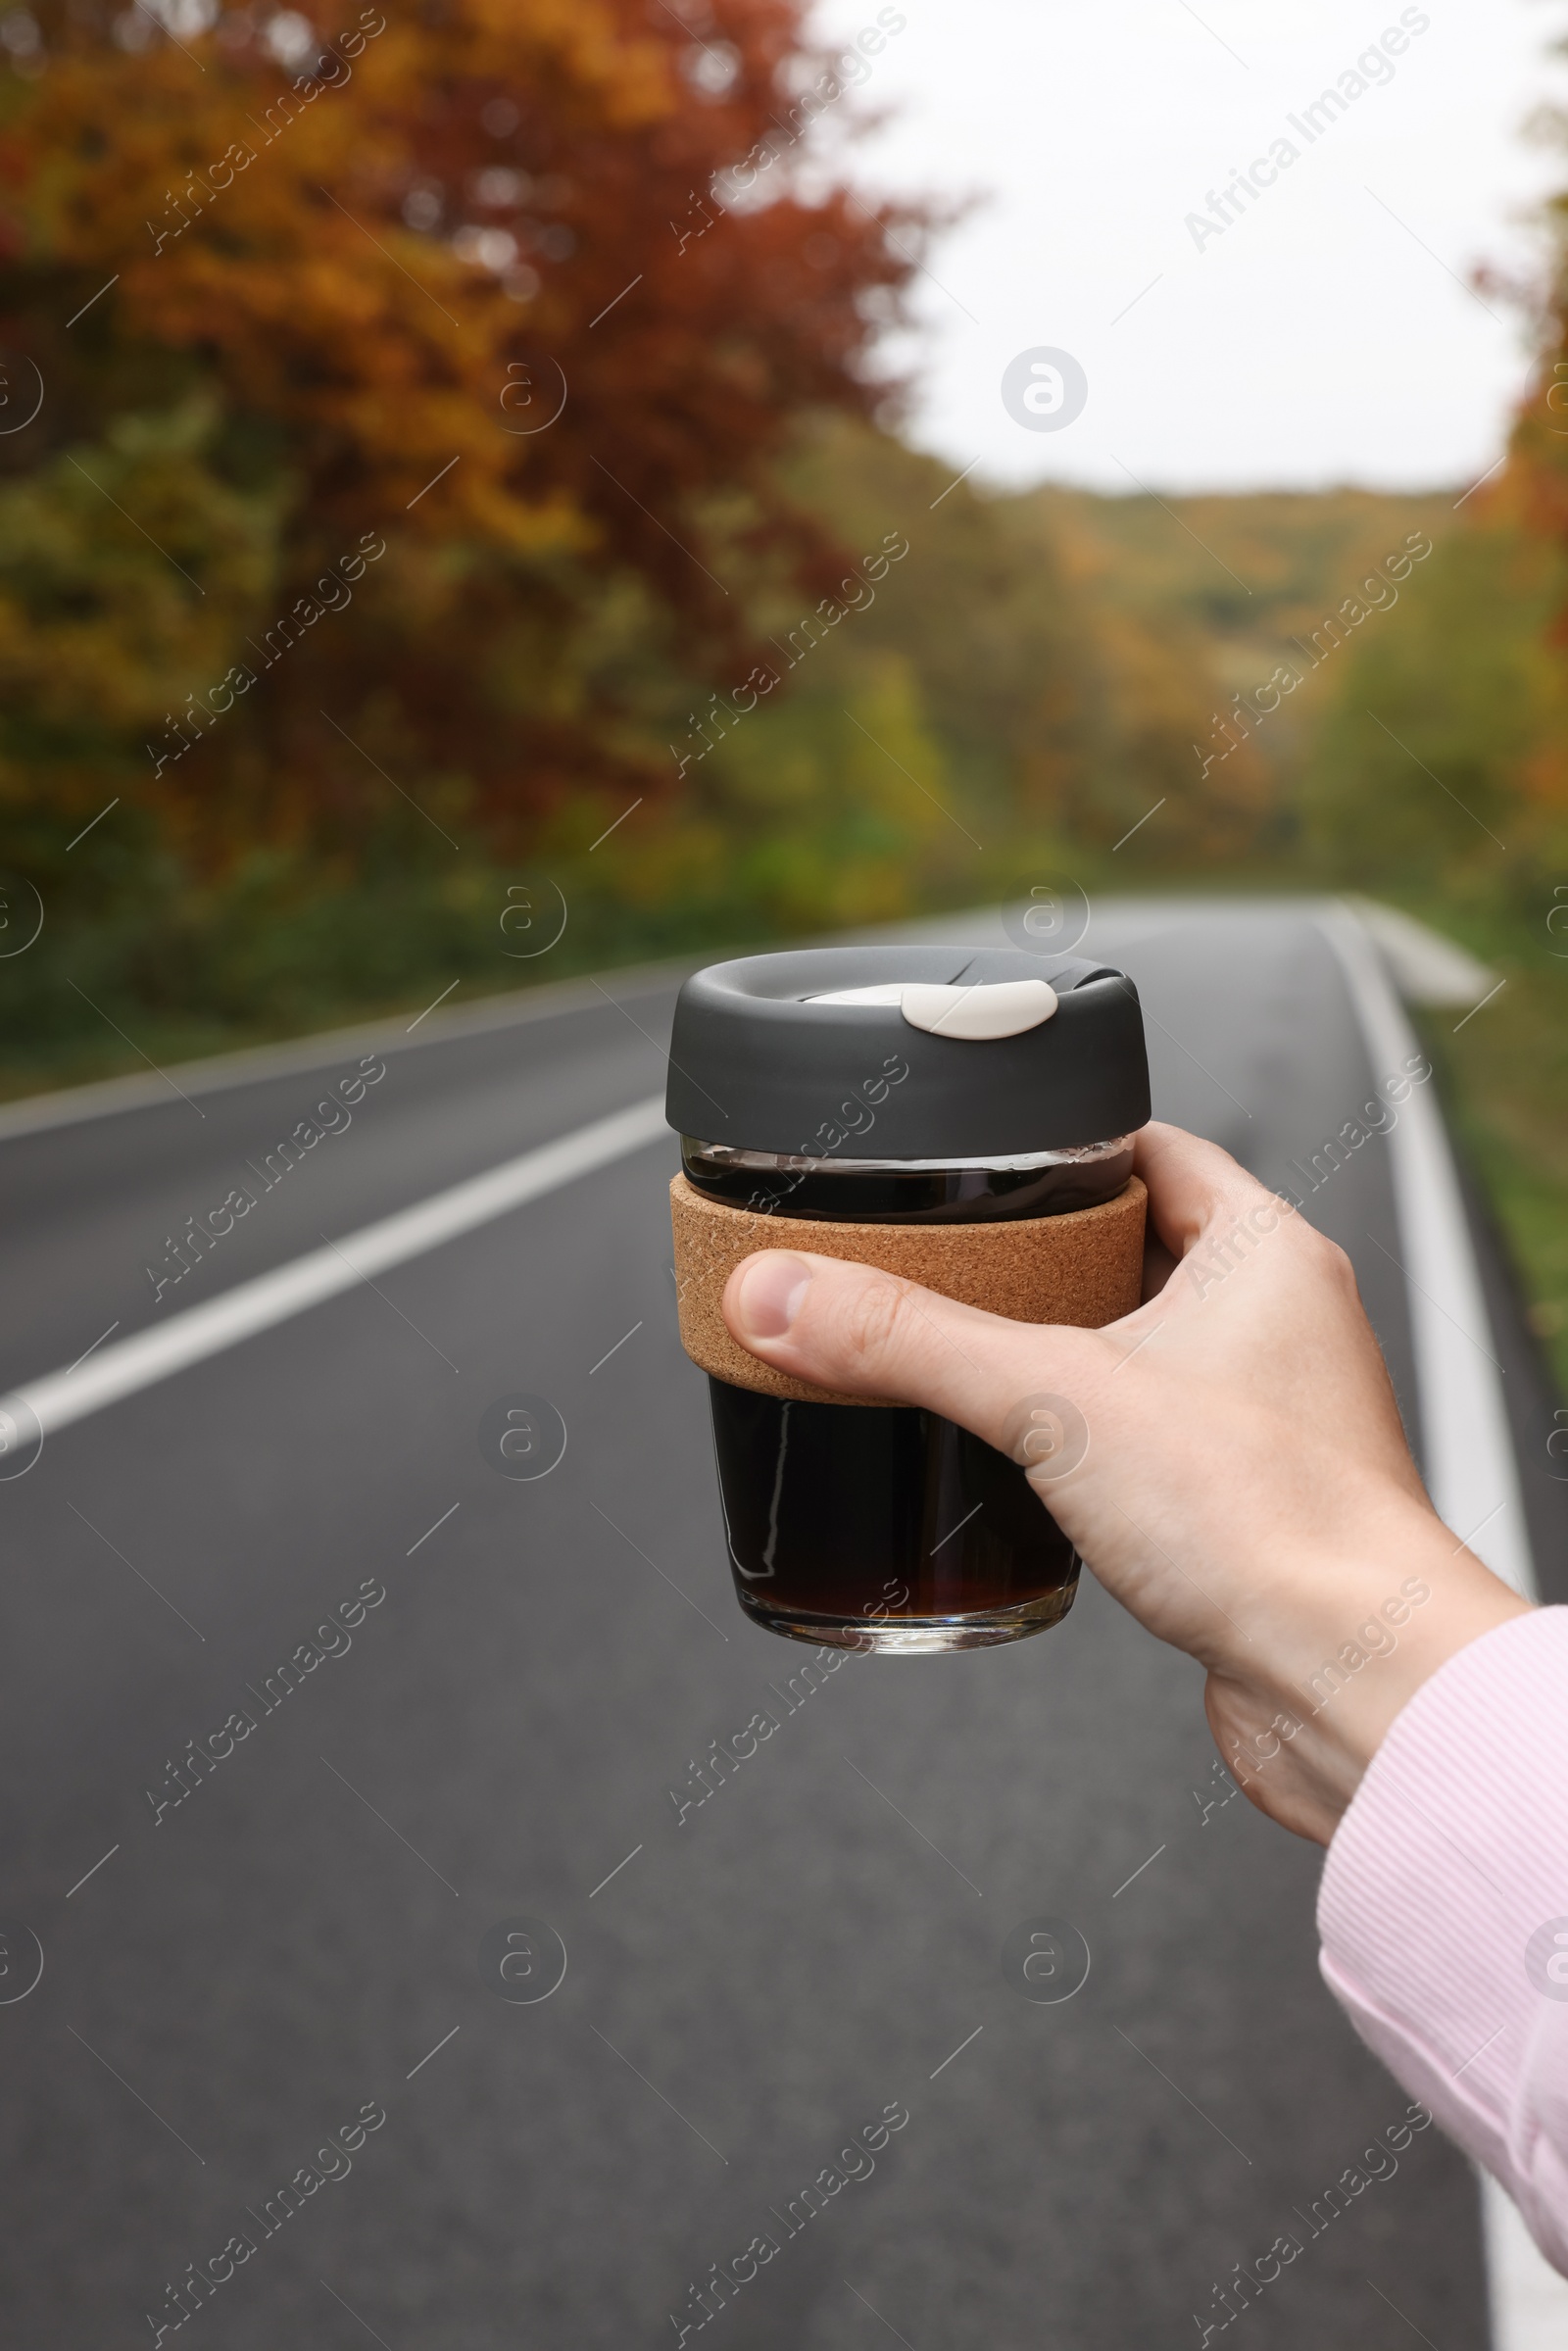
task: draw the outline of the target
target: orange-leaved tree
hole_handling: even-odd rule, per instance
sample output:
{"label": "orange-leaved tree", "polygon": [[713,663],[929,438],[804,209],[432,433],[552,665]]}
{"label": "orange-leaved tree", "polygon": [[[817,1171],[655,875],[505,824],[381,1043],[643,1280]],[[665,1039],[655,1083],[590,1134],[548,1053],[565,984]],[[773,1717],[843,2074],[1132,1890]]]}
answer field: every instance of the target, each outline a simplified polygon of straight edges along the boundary
{"label": "orange-leaved tree", "polygon": [[125,812],[72,857],[103,880],[109,836],[209,881],[259,852],[349,870],[389,808],[394,783],[442,830],[510,848],[577,796],[596,809],[664,788],[675,769],[664,749],[699,683],[746,673],[755,590],[786,576],[814,596],[837,579],[836,550],[780,489],[777,462],[808,411],[868,412],[880,395],[869,353],[907,277],[917,219],[864,206],[838,174],[805,172],[813,118],[849,92],[806,38],[804,0],[432,0],[415,9],[339,0],[319,20],[201,0],[56,2],[7,17],[0,116],[0,775],[14,865],[54,878],[76,829],[115,792]]}

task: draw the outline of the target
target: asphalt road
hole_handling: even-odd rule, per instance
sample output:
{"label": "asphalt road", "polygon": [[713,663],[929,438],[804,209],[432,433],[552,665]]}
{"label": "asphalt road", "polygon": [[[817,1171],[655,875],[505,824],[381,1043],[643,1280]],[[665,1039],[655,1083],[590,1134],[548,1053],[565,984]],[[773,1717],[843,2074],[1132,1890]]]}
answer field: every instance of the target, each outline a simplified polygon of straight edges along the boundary
{"label": "asphalt road", "polygon": [[[850,1658],[819,1690],[785,1690],[809,1653],[745,1624],[729,1594],[701,1379],[677,1347],[665,1200],[675,1145],[656,1145],[60,1432],[27,1476],[0,1485],[7,1701],[0,1718],[9,1974],[0,1978],[6,2337],[49,2351],[176,2339],[171,2283],[251,2249],[176,2331],[217,2351],[651,2349],[703,2317],[690,2290],[764,2236],[778,2248],[710,2324],[746,2351],[1122,2351],[1197,2341],[1217,2280],[1293,2229],[1305,2249],[1239,2324],[1252,2351],[1406,2351],[1412,2326],[1445,2351],[1487,2340],[1474,2179],[1434,2131],[1317,2235],[1301,2216],[1406,2106],[1319,1984],[1311,1920],[1318,1857],[1225,1795],[1190,1664],[1152,1643],[1088,1581],[1063,1628],[1011,1648],[934,1660]],[[672,984],[645,977],[455,1035],[431,1021],[395,1051],[367,1038],[305,1067],[0,1141],[0,1387],[61,1368],[114,1324],[120,1337],[660,1088]],[[1336,962],[1304,910],[1162,907],[1096,919],[1094,951],[1125,961],[1145,996],[1158,1112],[1214,1136],[1272,1183],[1351,1116],[1374,1083]],[[1387,1162],[1373,1143],[1315,1195],[1311,1213],[1350,1249],[1409,1418],[1412,1363]],[[386,1073],[179,1285],[153,1297],[169,1239],[244,1178],[366,1053]],[[550,1397],[570,1433],[560,1466],[535,1483],[496,1475],[477,1443],[486,1407],[522,1390]],[[1003,1973],[1010,1931],[1043,1915],[1071,1921],[1092,1950],[1090,1979],[1070,2001],[1035,2005]],[[780,1728],[677,1826],[695,1761],[767,1708]],[[169,1769],[241,1707],[256,1727],[177,1802]],[[537,2001],[498,1997],[479,1947],[512,1926],[521,1952]],[[264,1713],[268,1678],[338,1609],[319,1665]],[[844,2183],[808,2221],[794,2198],[829,2165]],[[889,2111],[907,2120],[866,2154],[840,2154]]]}

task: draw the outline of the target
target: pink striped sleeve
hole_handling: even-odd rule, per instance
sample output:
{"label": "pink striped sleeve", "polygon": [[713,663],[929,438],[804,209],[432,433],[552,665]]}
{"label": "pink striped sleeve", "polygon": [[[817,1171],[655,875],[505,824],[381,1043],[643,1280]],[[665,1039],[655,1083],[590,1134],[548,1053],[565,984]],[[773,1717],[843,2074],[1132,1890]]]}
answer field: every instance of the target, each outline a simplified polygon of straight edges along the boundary
{"label": "pink striped sleeve", "polygon": [[1318,1903],[1322,1973],[1365,2041],[1448,2131],[1509,2190],[1547,2260],[1568,2276],[1568,1608],[1554,1607],[1512,1619],[1461,1650],[1419,1690],[1395,1721],[1330,1844]]}

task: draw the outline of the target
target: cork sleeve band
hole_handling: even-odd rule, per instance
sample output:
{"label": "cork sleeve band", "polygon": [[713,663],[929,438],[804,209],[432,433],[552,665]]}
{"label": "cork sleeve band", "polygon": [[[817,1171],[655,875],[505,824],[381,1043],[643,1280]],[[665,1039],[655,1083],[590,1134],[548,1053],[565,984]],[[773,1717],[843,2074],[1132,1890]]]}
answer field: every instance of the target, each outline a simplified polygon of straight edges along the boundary
{"label": "cork sleeve band", "polygon": [[919,1226],[791,1219],[737,1208],[705,1196],[677,1174],[670,1189],[681,1345],[696,1365],[734,1386],[786,1398],[872,1405],[889,1399],[842,1395],[778,1372],[736,1343],[722,1319],[721,1298],[729,1275],[740,1261],[757,1250],[791,1248],[879,1267],[958,1300],[1016,1320],[1098,1328],[1133,1310],[1140,1303],[1146,1191],[1137,1177],[1111,1201],[1054,1216],[1000,1222]]}

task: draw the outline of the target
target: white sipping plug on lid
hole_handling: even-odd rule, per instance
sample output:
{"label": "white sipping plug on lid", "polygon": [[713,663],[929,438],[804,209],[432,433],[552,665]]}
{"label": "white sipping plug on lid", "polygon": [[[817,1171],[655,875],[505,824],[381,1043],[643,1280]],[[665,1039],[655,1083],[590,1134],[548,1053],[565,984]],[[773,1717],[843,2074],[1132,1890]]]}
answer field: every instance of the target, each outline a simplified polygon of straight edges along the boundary
{"label": "white sipping plug on lid", "polygon": [[990,1041],[1017,1035],[1038,1027],[1055,1013],[1058,1000],[1054,991],[1043,979],[1031,979],[966,986],[956,984],[910,983],[903,986],[900,999],[904,1019],[915,1028],[941,1037],[970,1041]]}

